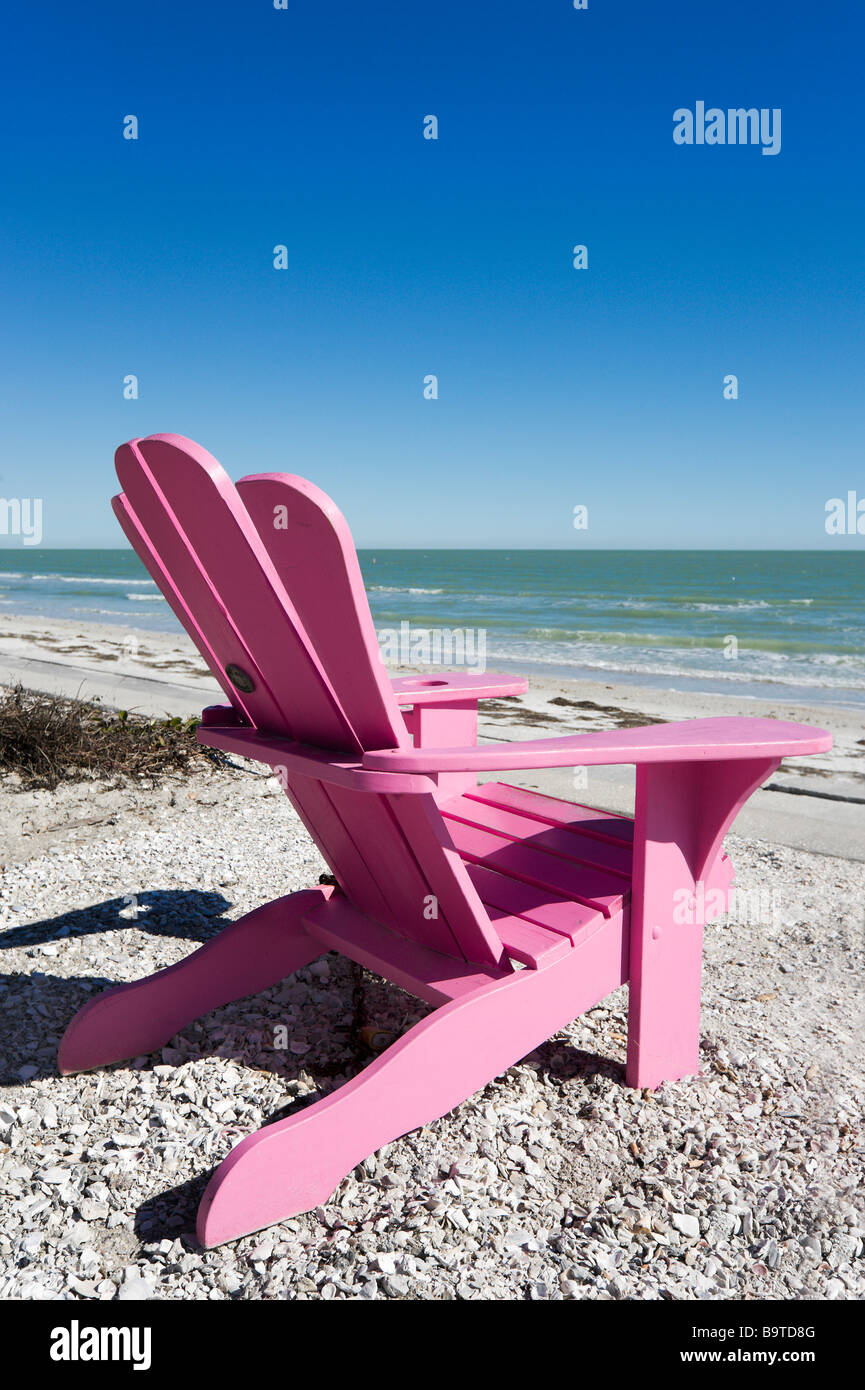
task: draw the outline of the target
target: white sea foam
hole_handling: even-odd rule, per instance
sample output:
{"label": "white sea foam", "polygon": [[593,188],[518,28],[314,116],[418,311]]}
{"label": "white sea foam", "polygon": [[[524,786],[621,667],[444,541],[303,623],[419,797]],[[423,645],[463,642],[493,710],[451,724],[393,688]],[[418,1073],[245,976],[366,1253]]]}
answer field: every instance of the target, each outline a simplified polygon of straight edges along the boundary
{"label": "white sea foam", "polygon": [[372,585],[368,587],[368,592],[373,593],[402,594],[423,595],[441,595],[444,591],[440,588],[403,587],[393,586]]}
{"label": "white sea foam", "polygon": [[722,612],[726,613],[767,609],[773,606],[764,600],[747,600],[716,604],[701,602],[686,602],[676,606],[688,610],[703,612]]}
{"label": "white sea foam", "polygon": [[16,574],[12,575],[4,573],[3,578],[15,578],[71,584],[91,584],[115,586],[146,586],[155,587],[153,579],[114,578],[101,576],[50,574],[35,573],[31,574]]}

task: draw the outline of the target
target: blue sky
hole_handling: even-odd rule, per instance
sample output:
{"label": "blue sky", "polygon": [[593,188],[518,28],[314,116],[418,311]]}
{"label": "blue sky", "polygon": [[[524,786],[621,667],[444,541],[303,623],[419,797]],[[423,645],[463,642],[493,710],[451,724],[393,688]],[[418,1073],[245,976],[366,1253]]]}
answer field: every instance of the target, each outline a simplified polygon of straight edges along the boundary
{"label": "blue sky", "polygon": [[[316,4],[266,1],[72,5],[50,2],[11,10],[5,22],[0,378],[3,407],[0,496],[42,496],[45,546],[123,544],[109,508],[115,445],[133,436],[166,430],[194,436],[234,475],[280,469],[309,476],[337,499],[362,546],[857,548],[864,538],[825,535],[824,502],[865,486],[862,452],[861,48],[865,24],[854,3],[670,4],[518,0]],[[673,111],[706,105],[782,108],[782,152],[769,158],[756,147],[675,146]],[[589,531],[573,531],[573,505],[589,507]],[[739,400],[723,400],[724,374],[738,375]],[[588,270],[573,269],[571,247],[588,245]],[[140,120],[138,141],[121,138],[126,114]],[[273,270],[273,246],[288,246],[289,269]],[[122,399],[126,374],[139,377],[139,400]],[[439,140],[422,139],[425,115],[438,116]],[[423,378],[438,376],[439,399],[424,400]]]}

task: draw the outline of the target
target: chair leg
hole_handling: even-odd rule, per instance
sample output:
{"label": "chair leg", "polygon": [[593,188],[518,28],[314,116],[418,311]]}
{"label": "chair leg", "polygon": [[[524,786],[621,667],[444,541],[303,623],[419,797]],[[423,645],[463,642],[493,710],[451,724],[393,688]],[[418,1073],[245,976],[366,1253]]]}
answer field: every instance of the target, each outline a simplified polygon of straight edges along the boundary
{"label": "chair leg", "polygon": [[345,1175],[368,1155],[394,1139],[447,1113],[616,987],[625,979],[621,918],[608,924],[589,941],[544,969],[518,971],[438,1007],[343,1087],[300,1113],[268,1126],[240,1142],[216,1170],[202,1198],[196,1230],[206,1248],[246,1235],[326,1202]]}
{"label": "chair leg", "polygon": [[225,927],[216,937],[178,963],[138,981],[117,986],[87,1003],[72,1019],[61,1042],[57,1064],[62,1074],[95,1068],[157,1051],[184,1025],[219,1006],[263,990],[322,955],[323,945],[305,932],[300,919],[330,895],[331,887],[302,891],[268,903]]}
{"label": "chair leg", "polygon": [[634,858],[631,907],[629,1032],[626,1080],[629,1086],[651,1089],[699,1071],[699,1040],[703,921],[694,909],[697,883],[709,873],[713,886],[728,887],[733,867],[720,861],[723,837],[749,795],[762,784],[778,764],[775,760],[750,759],[727,763],[648,764],[637,768]]}

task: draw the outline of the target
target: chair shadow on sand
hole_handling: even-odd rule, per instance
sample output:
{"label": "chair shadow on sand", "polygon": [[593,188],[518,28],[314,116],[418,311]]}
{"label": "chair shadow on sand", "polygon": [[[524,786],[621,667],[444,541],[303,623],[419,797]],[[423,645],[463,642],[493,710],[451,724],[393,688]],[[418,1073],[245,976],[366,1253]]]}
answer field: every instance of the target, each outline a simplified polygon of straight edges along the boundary
{"label": "chair shadow on sand", "polygon": [[[59,977],[36,967],[29,975],[0,973],[0,1090],[39,1079],[58,1077],[56,1054],[64,1028],[85,1002],[118,982],[109,975]],[[220,893],[195,890],[168,890],[136,893],[137,917],[122,917],[121,912],[131,907],[128,895],[0,931],[0,951],[35,947],[107,932],[121,944],[124,932],[131,929],[201,945],[228,923],[232,904]],[[258,995],[263,1024],[249,1040],[259,1056],[272,1052],[271,1070],[288,1085],[306,1071],[318,1089],[293,1098],[262,1118],[262,1127],[293,1116],[329,1092],[336,1078],[347,1080],[374,1058],[357,1036],[346,1035],[336,1062],[317,1059],[314,1050],[300,1058],[265,1045],[266,1033],[285,1015],[273,998],[283,988],[283,981]],[[209,1170],[147,1197],[136,1210],[135,1231],[144,1244],[194,1235],[195,1214],[201,1195],[214,1169]],[[578,1049],[564,1039],[552,1039],[523,1059],[541,1074],[562,1083],[602,1076],[622,1081],[622,1065]],[[216,1054],[248,1067],[248,1060],[225,1052],[220,1025],[245,1005],[242,1000],[221,1006],[178,1032],[190,1061]],[[419,1001],[391,984],[368,979],[368,987],[377,995],[391,1035],[410,1028]],[[336,953],[328,953],[332,976],[327,988],[336,992],[344,1014],[356,1006],[358,968]],[[130,1062],[119,1062],[81,1076],[128,1069]],[[36,1071],[23,1082],[18,1069],[35,1065]],[[160,1055],[151,1054],[144,1066],[151,1067]],[[34,1002],[47,1012],[34,1014]]]}

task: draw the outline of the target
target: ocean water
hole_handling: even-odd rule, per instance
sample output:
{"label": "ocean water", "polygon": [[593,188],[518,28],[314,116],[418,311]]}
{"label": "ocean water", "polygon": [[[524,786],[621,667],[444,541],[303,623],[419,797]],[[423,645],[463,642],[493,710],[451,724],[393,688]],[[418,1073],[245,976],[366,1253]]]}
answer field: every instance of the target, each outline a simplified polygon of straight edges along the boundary
{"label": "ocean water", "polygon": [[[385,551],[361,552],[360,558],[375,623],[386,649],[401,634],[415,644],[402,658],[437,656],[422,634],[441,628],[464,638],[466,664],[552,675],[785,699],[865,706],[865,552],[505,551]],[[0,634],[3,612],[92,621],[166,632],[179,629],[174,616],[134,554],[126,550],[15,551],[0,549]]]}

